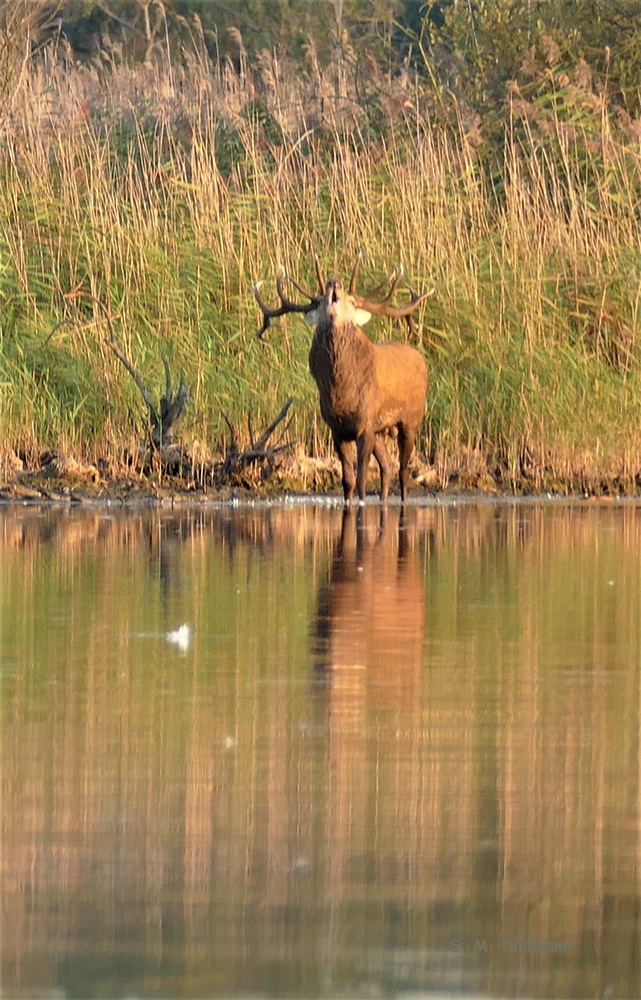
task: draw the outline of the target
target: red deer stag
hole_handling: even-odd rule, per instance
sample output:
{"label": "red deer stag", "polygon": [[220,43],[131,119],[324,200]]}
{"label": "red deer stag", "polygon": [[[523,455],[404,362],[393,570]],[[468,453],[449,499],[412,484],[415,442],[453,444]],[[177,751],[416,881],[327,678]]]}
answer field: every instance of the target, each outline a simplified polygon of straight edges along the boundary
{"label": "red deer stag", "polygon": [[[313,297],[290,278],[295,288],[310,301],[300,304],[288,300],[283,289],[285,273],[280,269],[276,282],[280,305],[271,309],[259,295],[260,282],[254,286],[254,294],[264,317],[258,336],[262,338],[274,318],[290,313],[301,313],[308,324],[316,327],[309,355],[309,366],[319,390],[321,412],[332,433],[334,445],[342,466],[342,484],[346,503],[351,500],[356,486],[359,500],[364,502],[369,461],[373,453],[380,468],[380,498],[385,501],[389,493],[391,475],[383,433],[396,427],[398,436],[401,500],[406,501],[409,475],[408,465],[425,408],[427,388],[427,370],[422,354],[405,343],[374,344],[361,329],[373,314],[396,318],[405,317],[413,329],[412,313],[434,290],[419,295],[408,285],[411,297],[409,303],[393,307],[391,300],[403,276],[401,268],[391,277],[389,292],[377,302],[370,298],[381,292],[388,282],[371,291],[368,297],[356,294],[355,287],[360,261],[357,257],[347,291],[338,279],[325,283],[318,260],[315,265],[321,293]],[[355,473],[353,441],[356,445],[357,464]]]}

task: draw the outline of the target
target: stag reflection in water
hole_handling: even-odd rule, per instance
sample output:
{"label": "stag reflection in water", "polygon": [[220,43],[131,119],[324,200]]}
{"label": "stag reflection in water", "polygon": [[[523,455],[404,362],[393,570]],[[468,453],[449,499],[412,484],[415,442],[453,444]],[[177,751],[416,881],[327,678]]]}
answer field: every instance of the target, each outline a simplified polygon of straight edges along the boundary
{"label": "stag reflection in water", "polygon": [[411,533],[407,512],[380,508],[378,526],[368,520],[365,509],[349,509],[344,511],[340,538],[336,545],[329,580],[321,589],[315,623],[316,650],[320,667],[326,671],[330,684],[336,685],[339,672],[367,670],[367,688],[384,690],[393,697],[403,689],[403,701],[412,701],[411,693],[417,691],[421,672],[424,629],[424,592],[422,576],[411,552]]}
{"label": "stag reflection in water", "polygon": [[[382,508],[378,524],[366,516],[374,511],[346,509],[328,580],[320,592],[314,628],[317,658],[317,678],[322,687],[328,733],[326,825],[330,849],[329,875],[335,897],[343,895],[349,885],[348,870],[366,872],[379,884],[395,878],[399,849],[405,855],[416,834],[416,819],[420,815],[422,726],[422,678],[424,627],[424,592],[422,574],[413,553],[408,514]],[[375,789],[376,836],[371,827],[371,790]],[[379,846],[372,857],[373,836]]]}

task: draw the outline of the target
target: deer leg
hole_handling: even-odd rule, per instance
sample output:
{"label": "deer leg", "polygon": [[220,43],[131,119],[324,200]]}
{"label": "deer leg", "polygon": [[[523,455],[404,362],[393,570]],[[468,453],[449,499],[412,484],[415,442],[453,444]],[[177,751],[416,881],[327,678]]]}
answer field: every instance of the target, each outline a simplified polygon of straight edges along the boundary
{"label": "deer leg", "polygon": [[391,478],[389,464],[389,458],[383,435],[377,435],[374,446],[373,453],[379,466],[380,474],[380,494],[381,502],[385,502],[388,498]]}
{"label": "deer leg", "polygon": [[357,490],[360,502],[364,502],[365,498],[367,477],[370,459],[374,450],[376,443],[376,436],[373,431],[366,430],[357,437]]}
{"label": "deer leg", "polygon": [[406,425],[400,424],[398,428],[399,470],[399,477],[401,497],[402,503],[406,501],[409,479],[409,472],[408,468],[409,462],[414,446],[416,432]]}
{"label": "deer leg", "polygon": [[354,466],[353,443],[343,439],[337,435],[334,435],[334,446],[341,463],[342,475],[342,484],[345,502],[349,503],[353,495],[356,483],[356,475]]}

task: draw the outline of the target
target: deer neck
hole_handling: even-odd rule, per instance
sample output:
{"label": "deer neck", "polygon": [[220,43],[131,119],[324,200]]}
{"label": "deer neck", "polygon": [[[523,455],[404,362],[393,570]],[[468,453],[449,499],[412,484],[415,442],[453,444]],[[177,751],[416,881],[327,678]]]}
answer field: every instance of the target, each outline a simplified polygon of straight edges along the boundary
{"label": "deer neck", "polygon": [[359,327],[353,324],[334,325],[318,326],[310,350],[310,368],[319,389],[321,400],[321,411],[331,427],[335,419],[356,424],[375,384],[375,354],[373,345]]}
{"label": "deer neck", "polygon": [[315,336],[317,350],[326,355],[336,377],[340,377],[344,372],[346,376],[352,378],[365,367],[368,360],[373,351],[373,346],[368,338],[358,326],[352,323],[337,324],[328,323],[318,326]]}

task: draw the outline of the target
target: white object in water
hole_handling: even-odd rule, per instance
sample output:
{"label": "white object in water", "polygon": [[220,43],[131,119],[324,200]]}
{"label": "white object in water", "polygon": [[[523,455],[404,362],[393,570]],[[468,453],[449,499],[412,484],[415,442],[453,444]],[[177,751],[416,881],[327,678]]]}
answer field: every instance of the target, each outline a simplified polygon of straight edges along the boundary
{"label": "white object in water", "polygon": [[191,642],[191,630],[190,626],[186,624],[183,624],[176,629],[166,633],[166,640],[176,645],[181,652],[186,652]]}

